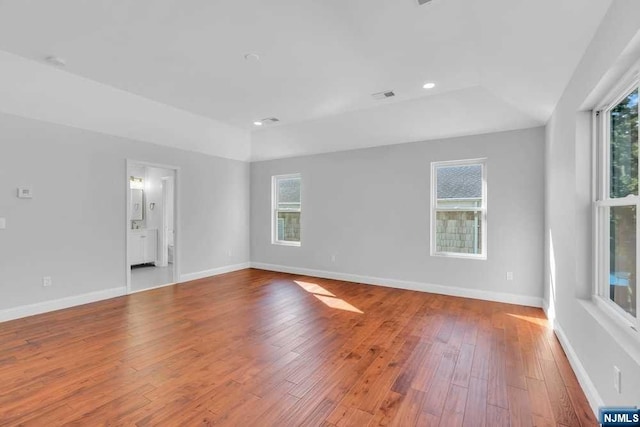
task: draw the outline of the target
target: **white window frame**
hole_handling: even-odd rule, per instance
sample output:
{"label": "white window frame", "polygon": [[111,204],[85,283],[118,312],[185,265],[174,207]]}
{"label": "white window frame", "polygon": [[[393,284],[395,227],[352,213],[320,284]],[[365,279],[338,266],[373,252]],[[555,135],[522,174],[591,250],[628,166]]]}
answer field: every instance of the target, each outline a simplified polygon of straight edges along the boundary
{"label": "white window frame", "polygon": [[[487,159],[485,158],[431,162],[431,196],[430,255],[433,256],[457,258],[480,260],[486,260],[488,251],[487,248],[487,185]],[[480,207],[476,208],[467,208],[451,209],[437,208],[437,177],[436,168],[444,166],[468,166],[471,165],[480,165],[482,169],[482,203]],[[482,252],[479,254],[470,254],[451,252],[441,252],[437,251],[436,233],[437,215],[438,211],[453,211],[476,211],[480,212],[481,224],[481,242]]]}
{"label": "white window frame", "polygon": [[610,227],[609,211],[610,207],[631,206],[636,206],[636,272],[640,272],[640,195],[629,195],[623,198],[609,198],[610,186],[610,111],[632,92],[640,87],[640,63],[637,63],[629,73],[603,98],[603,102],[593,110],[593,180],[592,184],[593,200],[594,278],[593,294],[592,298],[595,304],[622,326],[640,332],[640,303],[639,284],[636,277],[636,317],[632,316],[610,299],[610,266],[609,241]]}
{"label": "white window frame", "polygon": [[[300,212],[300,218],[302,218],[302,178],[300,173],[292,173],[294,174],[272,175],[272,192],[271,190],[272,205],[271,232],[272,244],[279,245],[300,247],[302,240],[302,229],[300,234],[300,241],[297,242],[280,240],[278,238],[278,232],[277,221],[279,212]],[[292,179],[296,178],[300,180],[300,209],[278,209],[278,181],[283,180]],[[299,225],[302,227],[302,223]]]}

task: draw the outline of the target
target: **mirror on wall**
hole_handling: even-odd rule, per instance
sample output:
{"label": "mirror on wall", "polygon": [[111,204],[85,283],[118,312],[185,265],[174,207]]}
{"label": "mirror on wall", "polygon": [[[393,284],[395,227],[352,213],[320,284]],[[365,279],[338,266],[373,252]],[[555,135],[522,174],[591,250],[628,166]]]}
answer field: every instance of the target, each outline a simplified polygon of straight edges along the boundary
{"label": "mirror on wall", "polygon": [[131,228],[134,229],[140,228],[143,226],[142,222],[145,217],[145,205],[144,182],[143,178],[141,178],[134,176],[130,176],[129,180],[130,188],[130,208],[129,217],[131,224]]}
{"label": "mirror on wall", "polygon": [[144,216],[144,190],[140,189],[131,189],[131,202],[130,206],[131,210],[130,215],[130,219],[133,221],[143,220]]}

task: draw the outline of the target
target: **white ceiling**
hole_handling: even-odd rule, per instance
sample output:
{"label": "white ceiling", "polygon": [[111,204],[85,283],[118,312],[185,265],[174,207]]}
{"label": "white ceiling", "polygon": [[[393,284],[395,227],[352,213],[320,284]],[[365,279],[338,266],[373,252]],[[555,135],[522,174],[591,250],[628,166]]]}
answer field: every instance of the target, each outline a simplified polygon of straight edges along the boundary
{"label": "white ceiling", "polygon": [[247,131],[106,85],[68,73],[62,70],[8,53],[0,51],[0,112],[137,140],[145,141],[242,161],[250,160],[250,135]]}
{"label": "white ceiling", "polygon": [[295,123],[287,126],[276,126],[266,131],[256,132],[252,135],[252,148],[251,159],[255,161],[310,154],[345,150],[458,136],[472,135],[493,132],[534,127],[541,124],[535,120],[509,105],[481,86],[441,94],[426,98],[421,98],[364,110],[353,111],[316,120]]}
{"label": "white ceiling", "polygon": [[[50,54],[66,59],[65,71],[245,130],[253,130],[253,120],[275,115],[282,123],[252,132],[254,158],[270,158],[540,125],[545,123],[608,7],[611,0],[436,0],[419,7],[416,0],[134,0],[0,0],[0,49],[38,62]],[[374,101],[369,94],[391,88],[398,95],[391,100]],[[383,132],[379,122],[372,129],[366,120],[371,116],[397,127]],[[451,106],[460,106],[464,116],[450,123]],[[261,55],[258,63],[244,60],[246,52]],[[436,81],[437,87],[429,92],[421,88],[425,81]],[[323,139],[340,136],[340,144]],[[321,129],[322,140],[313,129]]]}

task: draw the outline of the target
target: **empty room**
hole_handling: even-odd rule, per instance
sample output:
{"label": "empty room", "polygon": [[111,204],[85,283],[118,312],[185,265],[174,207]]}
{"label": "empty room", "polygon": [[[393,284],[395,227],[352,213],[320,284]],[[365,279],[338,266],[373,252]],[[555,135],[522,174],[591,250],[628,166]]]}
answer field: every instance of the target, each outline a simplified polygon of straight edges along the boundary
{"label": "empty room", "polygon": [[640,297],[637,274],[640,261],[639,181],[640,0],[276,0],[272,1],[140,0],[0,0],[0,426],[116,425],[121,426],[640,426]]}

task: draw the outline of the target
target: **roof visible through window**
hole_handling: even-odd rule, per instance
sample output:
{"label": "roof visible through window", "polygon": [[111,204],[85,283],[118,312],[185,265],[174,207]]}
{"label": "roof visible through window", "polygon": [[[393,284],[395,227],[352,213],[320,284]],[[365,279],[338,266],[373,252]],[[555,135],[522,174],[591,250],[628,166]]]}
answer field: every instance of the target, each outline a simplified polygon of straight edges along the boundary
{"label": "roof visible through window", "polygon": [[450,166],[438,166],[436,170],[437,178],[437,199],[472,199],[482,198],[482,165],[476,165]]}

